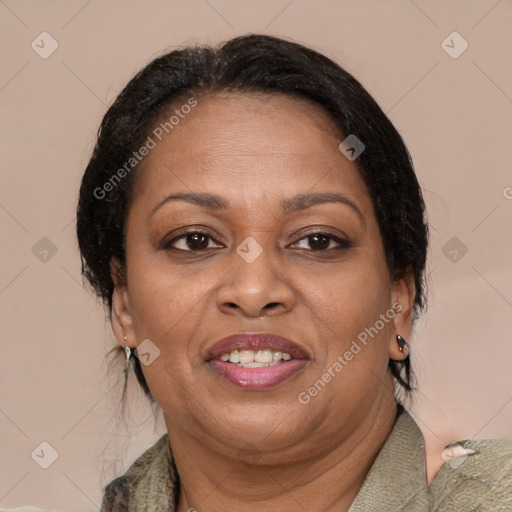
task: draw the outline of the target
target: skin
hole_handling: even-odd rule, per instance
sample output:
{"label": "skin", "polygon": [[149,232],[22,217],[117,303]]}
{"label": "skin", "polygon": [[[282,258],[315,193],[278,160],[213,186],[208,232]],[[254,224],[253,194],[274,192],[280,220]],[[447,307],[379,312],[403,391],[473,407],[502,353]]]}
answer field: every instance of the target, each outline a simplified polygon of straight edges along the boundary
{"label": "skin", "polygon": [[[119,344],[135,347],[147,337],[160,349],[160,355],[143,370],[151,392],[162,408],[181,482],[178,512],[194,508],[201,512],[270,510],[347,511],[357,494],[365,476],[393,426],[396,414],[391,377],[387,370],[388,358],[403,359],[395,339],[397,332],[407,340],[411,334],[414,282],[411,272],[396,282],[390,276],[371,199],[355,165],[337,149],[343,137],[319,105],[286,96],[225,93],[198,98],[198,105],[145,158],[140,169],[126,226],[126,281],[117,277],[118,263],[112,260],[112,273],[116,283],[113,301],[113,329]],[[221,338],[239,332],[273,332],[290,338],[305,350],[310,360],[300,372],[274,388],[260,391],[241,389],[218,377],[205,362],[204,351]],[[298,394],[308,390],[366,328],[371,326],[398,301],[403,308],[306,406],[298,401]],[[361,214],[343,203],[329,202],[291,213],[283,213],[280,201],[308,192],[336,192],[350,199]],[[170,201],[151,213],[164,198],[173,193],[192,191],[219,195],[229,202],[228,209],[215,211],[184,201]],[[235,249],[249,235],[264,249],[256,260],[248,264]],[[341,239],[348,239],[353,247],[340,247],[334,239],[323,249],[307,236],[327,229]],[[200,239],[208,249],[196,250],[202,244],[183,237],[165,248],[161,244],[183,234],[184,228],[206,232],[211,238]]]}

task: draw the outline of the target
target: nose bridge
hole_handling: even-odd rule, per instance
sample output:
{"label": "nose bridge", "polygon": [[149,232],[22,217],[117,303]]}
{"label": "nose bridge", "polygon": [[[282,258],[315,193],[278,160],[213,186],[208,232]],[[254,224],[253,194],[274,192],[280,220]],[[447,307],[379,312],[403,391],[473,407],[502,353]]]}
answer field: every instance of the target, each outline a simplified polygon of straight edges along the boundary
{"label": "nose bridge", "polygon": [[238,274],[238,278],[249,282],[256,281],[261,281],[263,286],[263,281],[276,278],[275,274],[272,268],[273,255],[272,250],[268,245],[264,246],[260,245],[253,237],[247,237],[243,242],[239,244],[236,250],[237,255],[234,259],[233,265],[234,271]]}
{"label": "nose bridge", "polygon": [[273,309],[289,309],[293,304],[293,292],[287,284],[282,271],[277,268],[278,264],[273,249],[267,245],[262,246],[254,237],[248,236],[236,248],[231,257],[231,270],[226,277],[226,281],[222,284],[217,297],[219,308],[238,309],[251,316],[260,315],[265,307],[272,305]]}

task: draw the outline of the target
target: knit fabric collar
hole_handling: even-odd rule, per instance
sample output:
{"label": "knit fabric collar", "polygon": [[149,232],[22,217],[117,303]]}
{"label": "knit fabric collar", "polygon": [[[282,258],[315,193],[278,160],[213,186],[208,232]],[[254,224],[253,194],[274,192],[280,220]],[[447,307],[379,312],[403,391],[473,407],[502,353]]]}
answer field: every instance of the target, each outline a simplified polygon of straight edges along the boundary
{"label": "knit fabric collar", "polygon": [[105,489],[102,505],[101,512],[175,512],[179,489],[179,482],[178,473],[172,455],[168,434],[165,434],[150,448],[143,453],[130,467],[126,473],[112,481]]}
{"label": "knit fabric collar", "polygon": [[[442,466],[431,485],[427,484],[425,462],[425,447],[422,433],[410,415],[399,406],[396,422],[393,429],[379,452],[348,512],[467,512],[501,512],[512,510],[512,438],[458,441],[465,448],[475,453],[453,464],[447,463]],[[168,435],[165,434],[135,461],[126,473],[111,482],[105,489],[101,512],[176,512],[179,489],[179,477],[173,458]]]}
{"label": "knit fabric collar", "polygon": [[357,495],[348,512],[381,512],[385,511],[402,512],[425,512],[429,510],[428,499],[428,487],[426,475],[425,445],[422,433],[410,415],[403,408],[399,408],[398,416],[393,429],[370,469]]}
{"label": "knit fabric collar", "polygon": [[[407,412],[400,410],[393,430],[375,460],[349,512],[362,512],[381,511],[382,503],[402,505],[425,494],[426,479],[425,472],[424,444],[421,432]],[[173,459],[168,434],[165,434],[135,461],[126,473],[113,481],[106,487],[102,505],[101,512],[175,512],[179,489],[178,473]],[[388,475],[393,471],[389,466],[396,460],[397,471],[392,481],[401,487],[397,495],[393,493],[398,489],[389,489],[389,478],[381,479],[383,472]],[[427,509],[417,508],[418,511]]]}

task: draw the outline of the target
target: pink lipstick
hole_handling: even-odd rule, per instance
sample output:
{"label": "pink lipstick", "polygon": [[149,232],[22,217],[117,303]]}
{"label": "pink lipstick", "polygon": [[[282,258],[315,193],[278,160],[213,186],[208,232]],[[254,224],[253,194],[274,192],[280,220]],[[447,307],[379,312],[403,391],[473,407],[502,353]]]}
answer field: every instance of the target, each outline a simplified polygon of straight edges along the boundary
{"label": "pink lipstick", "polygon": [[265,332],[267,333],[240,333],[220,339],[207,351],[205,359],[214,372],[222,378],[235,385],[250,390],[262,390],[274,387],[295,375],[303,368],[309,359],[305,350],[293,341],[281,336]]}

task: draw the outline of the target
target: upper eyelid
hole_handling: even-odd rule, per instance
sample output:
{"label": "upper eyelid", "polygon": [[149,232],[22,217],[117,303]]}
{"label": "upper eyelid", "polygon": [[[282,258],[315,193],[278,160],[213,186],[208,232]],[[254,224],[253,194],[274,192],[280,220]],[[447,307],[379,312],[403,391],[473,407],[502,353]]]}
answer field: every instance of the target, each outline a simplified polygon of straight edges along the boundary
{"label": "upper eyelid", "polygon": [[196,234],[200,234],[204,235],[214,242],[218,244],[222,242],[217,241],[216,238],[207,232],[202,230],[196,229],[197,230],[192,230],[181,233],[175,236],[168,240],[163,242],[162,246],[171,246],[171,244],[186,237],[190,235]]}
{"label": "upper eyelid", "polygon": [[343,235],[344,236],[339,236],[329,231],[324,231],[318,230],[320,231],[313,231],[302,236],[292,243],[295,244],[300,241],[306,238],[315,234],[327,235],[330,239],[334,241],[340,246],[346,246],[353,247],[353,243],[349,239]]}
{"label": "upper eyelid", "polygon": [[[332,239],[337,243],[341,242],[346,244],[353,245],[344,235],[340,236],[333,233],[329,230],[325,228],[318,228],[306,233],[301,236],[292,243],[294,244],[306,238],[315,234],[319,234],[326,235]],[[194,234],[201,234],[206,236],[210,239],[217,244],[222,243],[216,240],[216,238],[211,235],[207,232],[203,230],[199,229],[192,229],[176,236],[163,244],[166,246],[171,246],[171,244],[188,236]]]}

